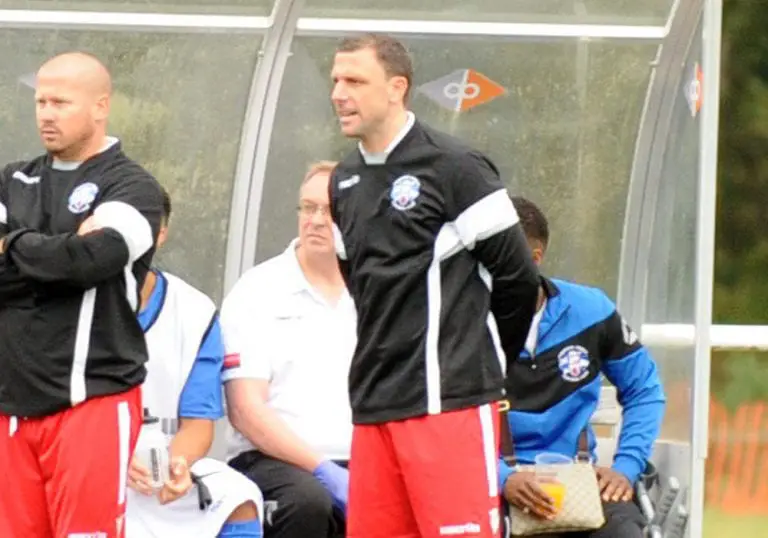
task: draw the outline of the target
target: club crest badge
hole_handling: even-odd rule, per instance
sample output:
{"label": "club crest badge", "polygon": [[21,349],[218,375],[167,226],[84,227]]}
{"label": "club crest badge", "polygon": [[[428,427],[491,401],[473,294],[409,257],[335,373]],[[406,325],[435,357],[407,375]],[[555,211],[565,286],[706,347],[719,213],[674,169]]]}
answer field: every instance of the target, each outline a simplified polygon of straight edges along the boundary
{"label": "club crest badge", "polygon": [[415,207],[420,191],[420,182],[418,178],[410,175],[405,175],[396,179],[392,185],[390,192],[390,198],[392,207],[400,211],[405,211]]}
{"label": "club crest badge", "polygon": [[573,345],[563,348],[558,354],[558,367],[561,373],[562,378],[569,382],[578,382],[586,378],[589,374],[589,367],[590,363],[588,351],[584,347],[577,345]]}
{"label": "club crest badge", "polygon": [[76,214],[80,214],[89,210],[99,191],[98,185],[90,182],[82,184],[75,188],[69,197],[68,202],[68,208],[71,213]]}

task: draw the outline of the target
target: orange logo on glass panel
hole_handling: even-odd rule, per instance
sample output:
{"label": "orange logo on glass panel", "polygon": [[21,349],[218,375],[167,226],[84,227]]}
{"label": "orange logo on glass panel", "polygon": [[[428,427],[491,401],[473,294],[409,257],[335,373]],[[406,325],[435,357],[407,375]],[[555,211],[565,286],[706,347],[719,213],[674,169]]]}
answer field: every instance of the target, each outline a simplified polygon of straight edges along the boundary
{"label": "orange logo on glass panel", "polygon": [[432,81],[426,83],[418,87],[418,91],[444,108],[458,112],[466,111],[478,106],[489,102],[506,93],[506,89],[481,73],[472,69],[461,69]]}

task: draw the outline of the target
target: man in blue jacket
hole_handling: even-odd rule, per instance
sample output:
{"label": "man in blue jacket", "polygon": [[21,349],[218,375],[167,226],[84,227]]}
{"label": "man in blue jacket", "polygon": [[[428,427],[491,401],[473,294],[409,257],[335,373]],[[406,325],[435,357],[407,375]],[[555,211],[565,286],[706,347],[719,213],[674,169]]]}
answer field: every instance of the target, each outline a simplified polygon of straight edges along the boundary
{"label": "man in blue jacket", "polygon": [[[594,460],[596,441],[589,423],[598,406],[603,375],[616,386],[623,419],[614,459],[610,468],[599,461],[596,468],[607,523],[602,528],[586,535],[590,538],[641,538],[644,521],[638,507],[632,501],[635,482],[643,471],[659,433],[665,405],[665,398],[655,363],[605,293],[599,289],[560,280],[542,279],[537,309],[524,350],[519,357],[508,357],[508,394],[511,406],[508,418],[518,464],[531,464],[539,452],[556,452],[574,458],[579,450],[579,439],[585,431],[588,447]],[[505,500],[528,513],[544,518],[554,516],[553,500],[538,486],[534,473],[518,471],[500,462],[500,484]],[[539,207],[522,197],[512,197],[537,265],[542,262],[549,240],[548,222]]]}

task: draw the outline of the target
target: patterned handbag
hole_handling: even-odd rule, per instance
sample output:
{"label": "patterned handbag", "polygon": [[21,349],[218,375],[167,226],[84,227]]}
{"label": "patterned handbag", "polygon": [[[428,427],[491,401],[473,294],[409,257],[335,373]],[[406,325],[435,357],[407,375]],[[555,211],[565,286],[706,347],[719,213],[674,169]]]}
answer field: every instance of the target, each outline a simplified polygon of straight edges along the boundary
{"label": "patterned handbag", "polygon": [[[599,529],[605,524],[605,520],[598,482],[589,451],[586,428],[581,434],[579,440],[578,455],[574,463],[558,465],[558,481],[564,484],[565,492],[561,508],[553,520],[542,520],[514,506],[510,506],[510,532],[512,536],[529,536],[533,535],[577,531],[585,531]],[[517,465],[507,414],[509,407],[508,403],[501,408],[501,451],[504,461],[509,465],[523,471],[534,471],[535,466]]]}

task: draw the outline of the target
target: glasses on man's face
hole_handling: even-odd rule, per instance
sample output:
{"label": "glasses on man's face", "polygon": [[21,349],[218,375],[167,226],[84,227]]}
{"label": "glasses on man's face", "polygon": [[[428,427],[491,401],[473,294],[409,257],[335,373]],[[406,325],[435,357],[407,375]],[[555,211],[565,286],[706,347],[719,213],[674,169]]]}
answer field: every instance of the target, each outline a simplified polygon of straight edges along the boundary
{"label": "glasses on man's face", "polygon": [[322,217],[328,217],[330,214],[330,207],[326,205],[317,204],[309,202],[301,202],[297,208],[299,212],[303,217],[308,218],[312,217],[319,212]]}

